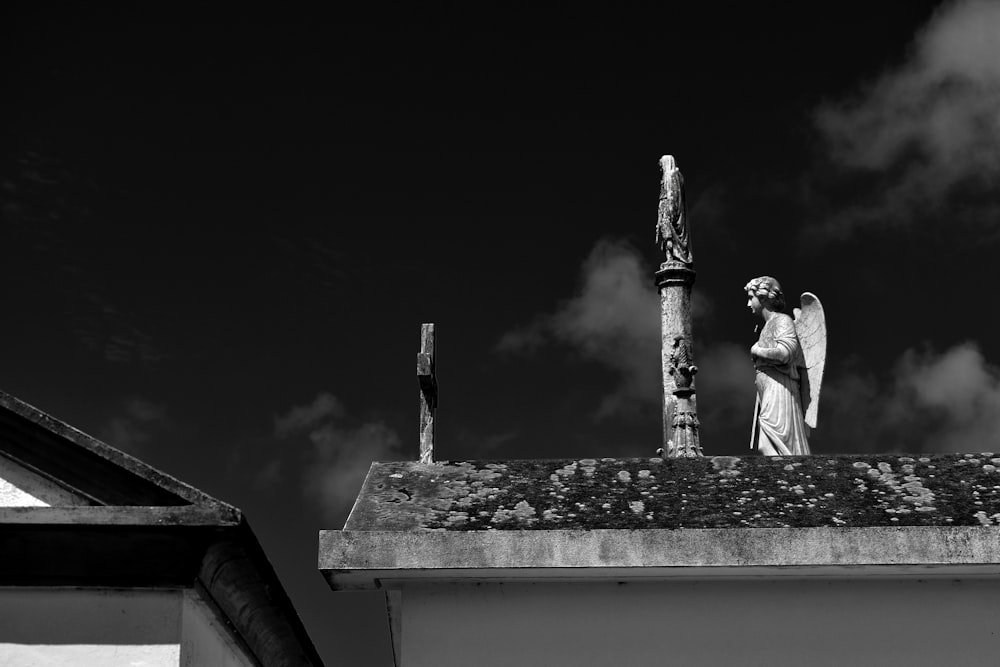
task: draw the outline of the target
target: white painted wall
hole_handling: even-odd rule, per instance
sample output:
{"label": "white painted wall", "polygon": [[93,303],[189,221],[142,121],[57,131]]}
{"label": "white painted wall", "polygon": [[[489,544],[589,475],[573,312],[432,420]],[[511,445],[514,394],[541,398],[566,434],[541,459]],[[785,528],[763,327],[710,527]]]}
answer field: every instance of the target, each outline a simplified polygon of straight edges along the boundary
{"label": "white painted wall", "polygon": [[253,667],[253,662],[214,611],[213,607],[194,590],[155,590],[27,588],[0,588],[0,666],[5,667],[235,667]]}
{"label": "white painted wall", "polygon": [[91,666],[122,667],[177,667],[180,656],[181,591],[94,590],[30,588],[0,588],[0,664],[4,667],[87,667]]}
{"label": "white painted wall", "polygon": [[402,667],[580,666],[678,665],[715,667],[719,665],[759,666],[926,665],[998,665],[1000,645],[1000,579],[873,579],[848,580],[796,579],[617,583],[405,584],[402,595]]}

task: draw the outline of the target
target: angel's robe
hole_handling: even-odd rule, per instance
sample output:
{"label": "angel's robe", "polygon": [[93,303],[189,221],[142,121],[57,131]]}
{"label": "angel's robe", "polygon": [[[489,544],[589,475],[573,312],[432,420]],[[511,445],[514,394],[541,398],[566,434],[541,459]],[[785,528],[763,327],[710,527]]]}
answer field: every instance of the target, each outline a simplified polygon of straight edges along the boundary
{"label": "angel's robe", "polygon": [[792,318],[785,313],[775,313],[764,325],[758,341],[759,347],[764,348],[764,358],[755,360],[756,372],[756,385],[759,407],[754,430],[755,446],[763,455],[810,455],[807,437],[810,428],[805,424],[800,384],[800,368],[804,366],[802,352]]}

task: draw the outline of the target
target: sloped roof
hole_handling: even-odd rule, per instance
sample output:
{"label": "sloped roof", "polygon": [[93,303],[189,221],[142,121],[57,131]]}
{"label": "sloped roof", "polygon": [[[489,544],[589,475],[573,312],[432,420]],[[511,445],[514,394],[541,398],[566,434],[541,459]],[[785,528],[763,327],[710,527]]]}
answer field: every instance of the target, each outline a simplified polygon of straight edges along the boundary
{"label": "sloped roof", "polygon": [[21,469],[21,479],[32,479],[60,492],[47,495],[53,503],[38,502],[31,506],[0,506],[0,585],[39,586],[196,587],[211,598],[254,655],[265,665],[322,665],[320,659],[283,588],[241,511],[60,421],[6,393],[0,392],[0,455],[7,470]]}
{"label": "sloped roof", "polygon": [[4,392],[0,392],[0,456],[60,487],[79,500],[74,505],[45,508],[0,507],[0,523],[58,523],[66,519],[79,523],[93,522],[105,524],[144,522],[156,517],[176,525],[236,525],[242,518],[239,510],[81,431]]}

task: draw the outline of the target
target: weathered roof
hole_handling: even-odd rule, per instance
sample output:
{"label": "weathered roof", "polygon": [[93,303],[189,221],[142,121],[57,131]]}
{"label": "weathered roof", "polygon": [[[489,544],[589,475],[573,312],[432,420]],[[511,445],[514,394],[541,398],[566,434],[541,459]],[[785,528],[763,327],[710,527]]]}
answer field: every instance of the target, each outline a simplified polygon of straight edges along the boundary
{"label": "weathered roof", "polygon": [[631,529],[925,526],[975,526],[1000,524],[1000,454],[978,454],[805,456],[801,457],[708,457],[697,459],[630,459],[528,460],[421,463],[373,463],[344,531]]}
{"label": "weathered roof", "polygon": [[923,456],[873,455],[768,458],[719,456],[696,459],[593,459],[434,463],[374,463],[344,529],[320,532],[319,567],[333,589],[397,588],[409,581],[473,581],[503,579],[541,581],[586,580],[609,581],[717,577],[1000,576],[1000,455],[980,454]]}

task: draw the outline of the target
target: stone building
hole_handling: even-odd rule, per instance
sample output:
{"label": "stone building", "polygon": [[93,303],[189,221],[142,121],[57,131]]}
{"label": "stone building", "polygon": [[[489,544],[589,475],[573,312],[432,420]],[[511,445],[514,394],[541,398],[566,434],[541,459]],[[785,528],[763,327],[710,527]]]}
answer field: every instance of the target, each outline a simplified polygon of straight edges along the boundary
{"label": "stone building", "polygon": [[899,455],[525,461],[446,463],[375,463],[371,469],[344,529],[321,532],[318,564],[334,590],[379,589],[384,591],[397,666],[530,665],[975,665],[996,664],[1000,646],[1000,456],[992,454],[909,457]]}
{"label": "stone building", "polygon": [[243,514],[238,510],[60,422],[13,397],[0,392],[0,663],[3,667],[114,665],[217,667],[318,666],[322,663]]}

